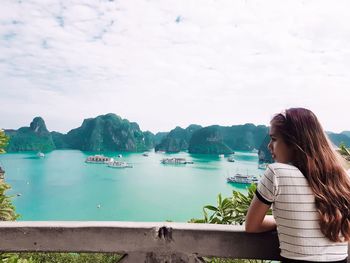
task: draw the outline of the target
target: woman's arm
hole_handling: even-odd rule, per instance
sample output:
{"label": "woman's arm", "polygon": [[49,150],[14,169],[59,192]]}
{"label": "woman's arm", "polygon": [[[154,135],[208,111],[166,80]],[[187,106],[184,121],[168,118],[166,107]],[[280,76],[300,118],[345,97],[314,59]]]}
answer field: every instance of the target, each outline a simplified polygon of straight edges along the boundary
{"label": "woman's arm", "polygon": [[255,195],[252,201],[248,210],[246,218],[245,227],[246,232],[252,233],[256,233],[270,231],[276,229],[276,222],[273,216],[267,215],[266,214],[270,207],[270,205],[268,205],[260,201]]}

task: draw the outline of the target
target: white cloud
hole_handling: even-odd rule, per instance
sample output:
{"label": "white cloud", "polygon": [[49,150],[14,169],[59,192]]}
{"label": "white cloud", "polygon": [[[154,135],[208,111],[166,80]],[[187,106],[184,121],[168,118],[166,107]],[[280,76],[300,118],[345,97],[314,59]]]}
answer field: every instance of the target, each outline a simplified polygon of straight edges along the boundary
{"label": "white cloud", "polygon": [[336,131],[350,129],[350,120],[338,118],[348,111],[348,104],[350,79],[346,71],[350,62],[350,19],[347,13],[350,5],[347,1],[248,1],[206,0],[201,2],[188,0],[80,1],[21,1],[3,0],[0,13],[0,100],[2,111],[1,127],[16,128],[29,124],[32,117],[39,115],[43,116],[50,130],[67,131],[80,125],[84,118],[112,112],[139,123],[142,129],[156,131],[170,130],[177,125],[186,126],[192,123],[229,125],[250,122],[267,124],[272,115],[285,107],[302,106],[310,108],[318,114],[326,129]]}

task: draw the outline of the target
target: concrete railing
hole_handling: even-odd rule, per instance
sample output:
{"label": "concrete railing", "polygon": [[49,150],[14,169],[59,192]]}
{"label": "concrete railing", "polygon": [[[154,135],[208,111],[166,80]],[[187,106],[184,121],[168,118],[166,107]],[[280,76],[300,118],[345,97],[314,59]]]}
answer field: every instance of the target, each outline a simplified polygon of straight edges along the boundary
{"label": "concrete railing", "polygon": [[116,222],[0,222],[0,252],[32,252],[36,251],[55,252],[112,252],[125,255],[121,262],[203,262],[202,257],[211,257],[280,260],[276,231],[258,234],[246,234],[241,226],[202,224],[176,223]]}

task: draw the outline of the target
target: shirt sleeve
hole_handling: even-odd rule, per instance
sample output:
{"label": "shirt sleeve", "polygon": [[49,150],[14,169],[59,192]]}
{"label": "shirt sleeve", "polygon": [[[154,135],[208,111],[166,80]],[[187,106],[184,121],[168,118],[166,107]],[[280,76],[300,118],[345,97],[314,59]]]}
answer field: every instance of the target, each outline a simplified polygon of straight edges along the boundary
{"label": "shirt sleeve", "polygon": [[278,185],[277,184],[276,175],[273,169],[270,165],[268,165],[266,170],[260,180],[257,187],[256,194],[257,198],[261,201],[266,204],[272,204],[275,200],[276,198]]}

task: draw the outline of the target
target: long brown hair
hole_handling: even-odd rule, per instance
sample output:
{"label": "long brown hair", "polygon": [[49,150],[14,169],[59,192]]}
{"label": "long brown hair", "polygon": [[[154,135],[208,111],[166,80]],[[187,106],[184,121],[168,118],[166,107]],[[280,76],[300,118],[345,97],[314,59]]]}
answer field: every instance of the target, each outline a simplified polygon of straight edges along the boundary
{"label": "long brown hair", "polygon": [[320,216],[320,227],[323,234],[333,242],[350,241],[350,177],[342,166],[338,156],[324,132],[321,125],[314,113],[307,109],[301,108],[290,108],[283,113],[275,115],[271,121],[271,123],[292,151],[292,162],[303,174],[307,179],[312,190],[315,196],[316,207]]}

